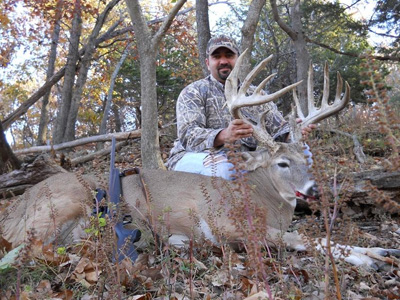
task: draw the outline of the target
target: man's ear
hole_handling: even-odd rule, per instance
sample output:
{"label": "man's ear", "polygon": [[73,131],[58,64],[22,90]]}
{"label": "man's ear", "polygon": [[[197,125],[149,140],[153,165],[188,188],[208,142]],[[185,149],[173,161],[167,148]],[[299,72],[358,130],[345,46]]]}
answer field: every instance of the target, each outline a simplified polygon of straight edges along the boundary
{"label": "man's ear", "polygon": [[205,60],[208,70],[210,71],[209,66],[209,60],[207,57]]}
{"label": "man's ear", "polygon": [[265,167],[268,163],[269,157],[270,159],[270,153],[269,155],[268,151],[264,150],[264,151],[244,152],[241,153],[243,159],[244,167],[247,171],[253,171],[260,167]]}

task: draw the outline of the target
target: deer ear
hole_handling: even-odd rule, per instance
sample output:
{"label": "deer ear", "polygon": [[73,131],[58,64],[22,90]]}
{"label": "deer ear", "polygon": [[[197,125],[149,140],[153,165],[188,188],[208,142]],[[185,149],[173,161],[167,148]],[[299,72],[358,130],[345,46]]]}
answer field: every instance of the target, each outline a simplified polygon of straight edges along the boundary
{"label": "deer ear", "polygon": [[241,152],[242,155],[244,167],[247,171],[253,171],[260,167],[265,167],[267,164],[269,160],[270,156],[269,152],[265,150],[266,151]]}

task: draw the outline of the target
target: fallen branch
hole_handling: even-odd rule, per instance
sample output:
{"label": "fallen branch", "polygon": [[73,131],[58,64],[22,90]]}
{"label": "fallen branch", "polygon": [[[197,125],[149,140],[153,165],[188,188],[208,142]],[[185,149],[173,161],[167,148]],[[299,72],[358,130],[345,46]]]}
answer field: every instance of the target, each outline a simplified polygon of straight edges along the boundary
{"label": "fallen branch", "polygon": [[364,164],[366,160],[366,156],[364,152],[363,153],[363,148],[357,137],[358,136],[354,134],[350,134],[339,130],[333,129],[318,129],[324,131],[331,132],[348,137],[352,139],[354,145],[353,152],[357,160],[360,164]]}
{"label": "fallen branch", "polygon": [[27,188],[51,176],[52,175],[67,171],[60,166],[52,160],[49,156],[45,155],[40,155],[31,163],[27,164],[23,164],[21,168],[5,174],[0,175],[0,199],[10,197],[10,196],[22,194],[25,190]]}
{"label": "fallen branch", "polygon": [[[108,147],[110,148],[99,150],[101,151],[94,152],[84,156],[75,158],[71,160],[72,167],[73,166],[75,166],[81,163],[84,163],[98,157],[104,156],[110,153],[111,151],[111,147]],[[127,141],[123,141],[116,144],[116,150],[117,150],[126,145],[127,145],[128,142]]]}
{"label": "fallen branch", "polygon": [[41,152],[48,152],[54,150],[56,151],[68,148],[84,145],[90,143],[94,143],[110,141],[114,136],[118,140],[125,140],[130,139],[137,138],[141,136],[141,130],[135,130],[135,131],[115,133],[111,133],[102,135],[88,137],[79,139],[72,141],[59,144],[55,145],[43,146],[39,146],[23,149],[13,151],[16,154],[27,154]]}

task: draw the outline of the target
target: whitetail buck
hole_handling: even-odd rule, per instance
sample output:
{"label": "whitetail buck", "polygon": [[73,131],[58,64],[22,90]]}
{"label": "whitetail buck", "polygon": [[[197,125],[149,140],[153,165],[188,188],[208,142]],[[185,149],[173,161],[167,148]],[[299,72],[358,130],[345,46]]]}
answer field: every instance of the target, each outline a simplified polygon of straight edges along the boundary
{"label": "whitetail buck", "polygon": [[[122,177],[122,196],[133,219],[148,223],[157,233],[164,227],[170,238],[170,243],[180,245],[191,237],[203,237],[215,243],[226,242],[246,242],[246,236],[238,229],[233,216],[246,199],[250,199],[264,219],[265,239],[272,243],[281,239],[291,248],[297,250],[305,250],[305,245],[297,233],[285,233],[291,223],[296,203],[296,197],[300,195],[307,197],[314,187],[303,152],[303,144],[300,140],[302,128],[326,118],[344,108],[350,100],[350,88],[346,81],[344,94],[341,98],[343,81],[339,73],[335,100],[332,104],[328,104],[329,79],[327,66],[324,70],[324,88],[321,108],[314,107],[312,68],[310,67],[308,86],[309,115],[305,118],[295,95],[298,115],[302,120],[301,124],[294,125],[291,135],[292,143],[278,143],[266,132],[262,115],[258,124],[254,124],[254,135],[259,141],[258,151],[242,153],[243,161],[242,166],[245,170],[249,196],[245,196],[235,189],[239,183],[218,178],[189,173],[159,170],[142,170],[140,174]],[[71,173],[55,175],[38,184],[24,194],[16,204],[11,207],[1,220],[3,237],[15,246],[23,242],[28,230],[34,228],[36,237],[46,242],[69,243],[80,238],[85,222],[92,211],[92,191],[96,185],[96,179],[92,177],[84,178]],[[239,89],[237,76],[242,60],[241,56],[226,83],[226,96],[229,109],[235,118],[241,118],[240,107],[262,104],[274,100],[295,87],[297,83],[271,95],[262,93],[262,89],[273,74],[260,84],[253,95],[247,97],[245,93],[255,76],[272,57],[267,58],[248,75]],[[367,250],[376,254],[400,254],[400,251],[377,248],[364,248],[350,247],[346,261],[357,265],[362,264],[374,265],[374,260],[367,255]],[[238,213],[245,215],[244,211]]]}

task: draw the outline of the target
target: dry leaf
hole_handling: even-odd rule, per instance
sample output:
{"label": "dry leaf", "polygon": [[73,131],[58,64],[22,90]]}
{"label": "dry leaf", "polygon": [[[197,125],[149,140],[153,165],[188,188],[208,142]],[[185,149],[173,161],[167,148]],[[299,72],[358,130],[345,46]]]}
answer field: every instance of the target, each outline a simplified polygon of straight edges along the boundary
{"label": "dry leaf", "polygon": [[267,293],[263,291],[261,291],[248,297],[243,300],[268,300],[269,298]]}
{"label": "dry leaf", "polygon": [[228,271],[226,270],[219,270],[212,275],[212,285],[216,287],[226,286],[229,285],[230,277],[230,275]]}
{"label": "dry leaf", "polygon": [[49,280],[41,280],[36,289],[37,292],[41,294],[46,294],[50,292],[51,292],[51,284]]}

